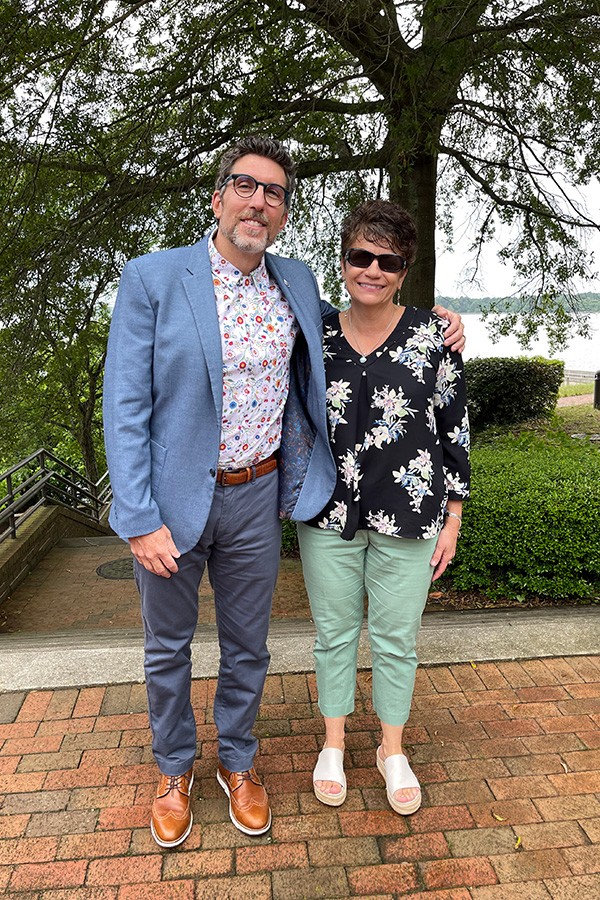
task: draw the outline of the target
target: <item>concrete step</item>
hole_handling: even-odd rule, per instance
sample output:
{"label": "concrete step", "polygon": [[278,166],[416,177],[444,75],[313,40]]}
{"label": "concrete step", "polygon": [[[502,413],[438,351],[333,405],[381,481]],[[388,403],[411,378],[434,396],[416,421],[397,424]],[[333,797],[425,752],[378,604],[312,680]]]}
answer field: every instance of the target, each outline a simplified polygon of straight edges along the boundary
{"label": "concrete step", "polygon": [[[486,610],[425,613],[417,644],[420,663],[424,665],[440,665],[562,656],[600,655],[600,607],[533,610]],[[0,692],[46,689],[144,681],[142,629],[122,628],[48,633],[0,635]],[[314,624],[308,619],[289,619],[272,622],[268,647],[272,654],[270,674],[314,671],[312,651],[315,637]],[[199,625],[192,646],[193,674],[195,678],[214,677],[218,672],[219,650],[215,625]],[[366,622],[364,622],[359,649],[358,668],[370,668],[371,662]]]}

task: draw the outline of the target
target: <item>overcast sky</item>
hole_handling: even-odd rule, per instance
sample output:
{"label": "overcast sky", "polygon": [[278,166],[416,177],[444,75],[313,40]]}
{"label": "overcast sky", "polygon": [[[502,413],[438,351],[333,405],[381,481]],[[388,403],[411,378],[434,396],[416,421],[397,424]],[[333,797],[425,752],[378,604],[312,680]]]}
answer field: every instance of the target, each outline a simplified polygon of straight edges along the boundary
{"label": "overcast sky", "polygon": [[[456,214],[454,223],[455,235],[455,247],[452,254],[442,249],[445,245],[443,236],[439,236],[437,241],[438,251],[436,269],[436,293],[441,296],[497,297],[511,294],[516,289],[512,283],[514,272],[513,267],[500,262],[497,255],[503,244],[497,239],[487,244],[482,263],[478,272],[477,283],[472,282],[469,267],[473,265],[473,257],[469,250],[473,235],[469,232],[466,212],[461,212],[460,207]],[[584,198],[588,216],[600,223],[600,184],[597,182],[585,191]],[[588,248],[593,251],[597,269],[600,269],[600,232],[588,230],[585,238]],[[579,291],[600,293],[600,277],[595,280],[579,286]]]}

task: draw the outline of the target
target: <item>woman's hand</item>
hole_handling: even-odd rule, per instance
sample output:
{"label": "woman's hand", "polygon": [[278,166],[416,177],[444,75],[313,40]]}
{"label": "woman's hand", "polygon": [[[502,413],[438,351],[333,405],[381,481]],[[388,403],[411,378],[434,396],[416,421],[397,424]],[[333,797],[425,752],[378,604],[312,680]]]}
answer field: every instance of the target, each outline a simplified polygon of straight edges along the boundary
{"label": "woman's hand", "polygon": [[434,581],[441,576],[455,555],[457,541],[460,529],[460,521],[453,517],[447,517],[443,528],[438,536],[436,547],[430,564],[434,567],[432,579]]}
{"label": "woman's hand", "polygon": [[465,346],[466,340],[464,336],[464,328],[460,314],[447,309],[439,305],[435,305],[432,310],[438,315],[448,320],[449,324],[445,332],[444,346],[450,346],[452,351],[463,352]]}

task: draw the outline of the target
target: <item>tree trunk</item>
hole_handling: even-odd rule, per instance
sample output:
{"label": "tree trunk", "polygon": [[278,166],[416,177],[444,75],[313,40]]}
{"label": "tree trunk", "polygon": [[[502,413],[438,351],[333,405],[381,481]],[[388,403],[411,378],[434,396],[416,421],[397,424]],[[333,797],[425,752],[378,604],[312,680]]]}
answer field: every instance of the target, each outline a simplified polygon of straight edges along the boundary
{"label": "tree trunk", "polygon": [[[79,426],[77,432],[76,438],[81,450],[86,476],[88,480],[95,484],[99,477],[97,460],[93,437],[93,433],[92,426],[93,416],[89,415],[89,409],[80,404],[79,415]],[[91,409],[93,414],[93,403]]]}
{"label": "tree trunk", "polygon": [[409,211],[415,222],[418,238],[418,247],[416,259],[408,273],[402,289],[401,302],[405,305],[411,305],[424,308],[431,308],[435,302],[435,267],[436,263],[435,250],[437,155],[429,154],[421,154],[411,168],[394,171],[394,167],[390,167],[390,199],[400,204]]}

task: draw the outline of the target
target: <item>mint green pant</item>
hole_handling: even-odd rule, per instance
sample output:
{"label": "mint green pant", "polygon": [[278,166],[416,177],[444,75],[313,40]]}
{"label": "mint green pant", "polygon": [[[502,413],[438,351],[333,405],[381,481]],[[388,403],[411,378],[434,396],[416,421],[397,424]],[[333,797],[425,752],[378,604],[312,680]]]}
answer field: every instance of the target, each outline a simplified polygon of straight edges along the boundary
{"label": "mint green pant", "polygon": [[432,577],[431,559],[436,545],[436,539],[413,540],[360,529],[351,542],[342,540],[338,532],[298,524],[298,533],[305,582],[317,634],[314,655],[320,710],[325,717],[347,716],[354,708],[358,647],[364,611],[364,594],[368,594],[368,627],[373,663],[373,706],[380,720],[392,726],[404,725],[409,716],[417,663],[415,644]]}

